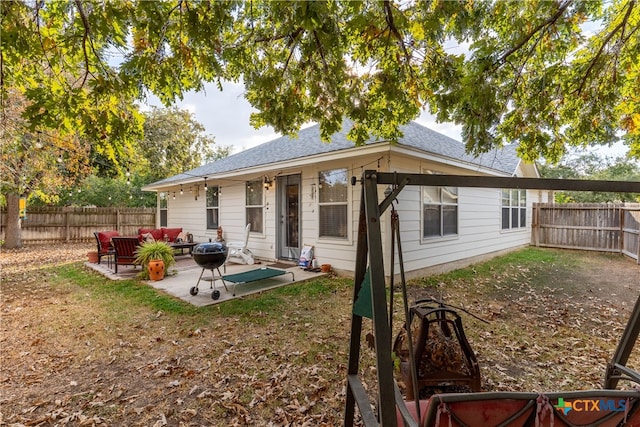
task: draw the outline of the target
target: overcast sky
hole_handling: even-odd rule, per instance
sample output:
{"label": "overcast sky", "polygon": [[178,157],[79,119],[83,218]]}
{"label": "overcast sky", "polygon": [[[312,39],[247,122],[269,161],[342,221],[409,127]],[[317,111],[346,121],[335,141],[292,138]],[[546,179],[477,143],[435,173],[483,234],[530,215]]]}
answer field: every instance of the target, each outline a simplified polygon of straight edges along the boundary
{"label": "overcast sky", "polygon": [[[216,85],[207,83],[205,92],[197,93],[193,92],[187,93],[182,101],[178,102],[178,106],[193,113],[197,121],[204,125],[207,133],[213,135],[218,146],[232,146],[232,155],[245,149],[250,148],[278,137],[272,128],[266,126],[255,130],[249,123],[249,117],[253,109],[243,95],[244,88],[243,84],[225,83],[223,91],[219,91]],[[460,127],[450,123],[437,123],[428,113],[424,113],[415,121],[423,125],[457,140],[461,141]],[[611,156],[619,156],[625,154],[626,150],[621,144],[613,148],[603,147],[597,151],[603,154]],[[149,98],[149,104],[153,105],[162,106],[156,97]]]}
{"label": "overcast sky", "polygon": [[[197,121],[206,128],[206,132],[214,136],[216,143],[221,146],[233,146],[233,154],[279,137],[271,127],[253,128],[248,121],[253,108],[243,96],[244,88],[243,84],[226,83],[222,92],[213,84],[206,85],[206,91],[198,93],[192,92],[187,93],[182,101],[176,103],[180,108],[185,109],[193,113]],[[460,128],[452,124],[437,124],[427,113],[415,120],[419,123],[460,141]],[[156,97],[149,97],[149,104],[163,107]]]}

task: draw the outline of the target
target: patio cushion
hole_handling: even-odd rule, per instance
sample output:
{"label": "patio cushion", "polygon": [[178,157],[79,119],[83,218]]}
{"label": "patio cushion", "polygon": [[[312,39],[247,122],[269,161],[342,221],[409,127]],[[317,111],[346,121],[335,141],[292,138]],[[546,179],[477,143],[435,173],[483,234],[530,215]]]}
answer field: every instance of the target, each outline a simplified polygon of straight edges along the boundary
{"label": "patio cushion", "polygon": [[169,242],[174,242],[178,236],[179,236],[182,231],[182,228],[168,228],[162,227],[161,230],[161,238],[162,240],[166,234]]}
{"label": "patio cushion", "polygon": [[141,243],[143,240],[142,236],[145,234],[150,233],[154,239],[155,240],[162,240],[163,238],[163,233],[161,229],[140,228],[138,231],[138,238]]}
{"label": "patio cushion", "polygon": [[103,231],[98,233],[97,231],[96,236],[99,242],[99,253],[107,253],[111,245],[111,241],[112,237],[120,236],[118,231]]}

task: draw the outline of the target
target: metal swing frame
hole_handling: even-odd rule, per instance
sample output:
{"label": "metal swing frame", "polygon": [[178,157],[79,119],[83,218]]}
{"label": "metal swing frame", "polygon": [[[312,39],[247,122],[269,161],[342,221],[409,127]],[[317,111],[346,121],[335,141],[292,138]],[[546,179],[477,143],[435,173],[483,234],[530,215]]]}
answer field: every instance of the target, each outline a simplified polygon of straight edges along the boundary
{"label": "metal swing frame", "polygon": [[[371,304],[376,356],[377,388],[377,414],[372,407],[369,396],[359,376],[359,365],[363,326],[363,316],[352,312],[344,425],[350,427],[354,425],[356,404],[365,427],[377,426],[397,427],[396,410],[402,415],[405,425],[418,427],[417,423],[410,414],[393,376],[391,314],[387,310],[387,303],[381,223],[382,216],[406,185],[553,190],[617,192],[640,193],[640,182],[519,178],[481,176],[437,175],[413,174],[365,170],[360,180],[361,192],[354,279],[353,304],[357,300],[368,269],[371,289]],[[605,374],[604,388],[615,388],[619,379],[640,379],[638,373],[624,367],[640,333],[640,297]],[[379,204],[378,185],[392,186],[392,190]],[[352,186],[359,181],[354,177]],[[403,294],[405,306],[407,297]]]}

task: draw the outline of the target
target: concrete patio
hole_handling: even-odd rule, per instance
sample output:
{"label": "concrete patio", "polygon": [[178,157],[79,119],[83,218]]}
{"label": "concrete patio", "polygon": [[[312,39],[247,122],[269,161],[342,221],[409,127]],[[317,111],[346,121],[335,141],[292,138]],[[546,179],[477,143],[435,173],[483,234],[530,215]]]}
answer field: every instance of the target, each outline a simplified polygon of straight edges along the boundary
{"label": "concrete patio", "polygon": [[[218,271],[214,270],[216,279],[212,287],[211,270],[202,271],[190,255],[178,255],[175,263],[169,270],[169,274],[161,281],[143,281],[146,283],[173,296],[177,297],[196,306],[206,306],[222,302],[294,283],[298,283],[325,276],[326,273],[306,271],[293,263],[289,264],[261,261],[253,265],[249,265],[230,263],[226,264],[226,273],[224,267],[220,267],[220,273],[225,276],[268,267],[293,273],[294,281],[291,274],[287,273],[276,277],[248,283],[235,284],[225,280],[226,287],[218,276]],[[100,264],[86,262],[85,265],[112,280],[134,279],[141,271],[141,267],[125,266],[119,266],[117,275],[113,265],[109,266],[105,258]],[[189,290],[197,284],[199,292],[196,296],[191,295]],[[220,291],[220,296],[217,300],[212,299],[212,289]],[[202,273],[202,278],[198,284],[198,278]],[[237,295],[233,295],[235,289]]]}

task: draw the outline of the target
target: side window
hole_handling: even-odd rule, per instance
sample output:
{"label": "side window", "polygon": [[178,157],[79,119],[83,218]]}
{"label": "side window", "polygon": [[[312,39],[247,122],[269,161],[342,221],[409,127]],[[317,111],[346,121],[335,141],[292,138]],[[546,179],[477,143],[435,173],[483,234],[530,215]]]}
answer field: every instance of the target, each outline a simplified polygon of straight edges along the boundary
{"label": "side window", "polygon": [[219,186],[211,186],[207,188],[206,199],[206,221],[207,229],[217,229],[219,225]]}
{"label": "side window", "polygon": [[337,169],[319,172],[319,198],[318,202],[319,206],[319,237],[326,237],[346,239],[348,230],[348,183],[347,168],[343,169]]}
{"label": "side window", "polygon": [[522,189],[502,189],[501,216],[502,230],[521,228],[526,227],[526,190]]}
{"label": "side window", "polygon": [[263,182],[260,180],[246,182],[246,221],[251,224],[251,232],[262,233],[264,232],[263,225],[264,201],[263,194]]}
{"label": "side window", "polygon": [[164,192],[160,192],[158,195],[159,199],[159,204],[160,226],[162,227],[167,227],[168,219],[168,193]]}
{"label": "side window", "polygon": [[423,221],[423,228],[422,232],[423,238],[429,238],[449,236],[458,234],[458,187],[422,187]]}

